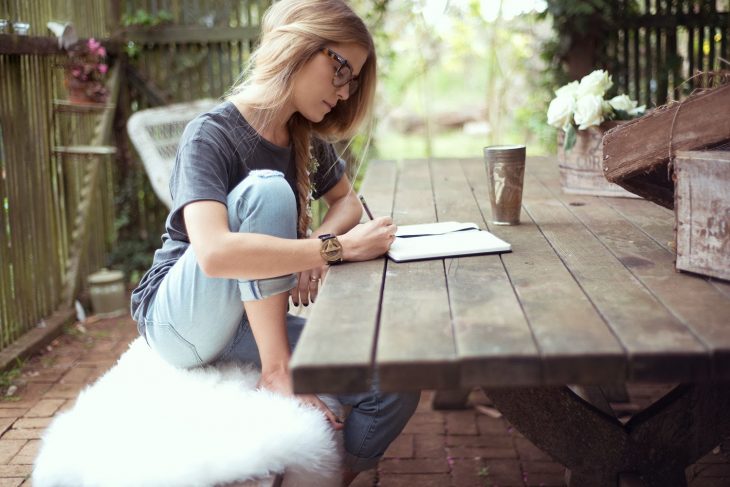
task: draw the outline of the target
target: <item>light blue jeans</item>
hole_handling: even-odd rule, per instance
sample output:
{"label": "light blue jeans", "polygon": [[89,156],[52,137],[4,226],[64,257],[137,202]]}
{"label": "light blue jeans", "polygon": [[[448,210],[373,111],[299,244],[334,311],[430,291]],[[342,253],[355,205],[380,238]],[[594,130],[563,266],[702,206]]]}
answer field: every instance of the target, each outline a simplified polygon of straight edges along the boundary
{"label": "light blue jeans", "polygon": [[[296,285],[296,274],[257,280],[239,280],[207,277],[200,268],[191,245],[165,276],[147,313],[144,326],[147,342],[163,359],[178,367],[187,368],[229,361],[260,364],[258,349],[246,317],[242,301],[257,300],[288,291]],[[399,434],[415,410],[419,397],[419,393],[380,393],[375,384],[368,393],[335,395],[341,404],[353,406],[344,427],[345,463],[353,471],[367,470],[374,467],[389,445]],[[232,231],[265,234],[292,239],[296,238],[297,212],[294,192],[279,171],[261,170],[251,172],[227,197],[229,225]],[[303,318],[287,314],[287,331],[291,348],[295,346],[305,323]]]}

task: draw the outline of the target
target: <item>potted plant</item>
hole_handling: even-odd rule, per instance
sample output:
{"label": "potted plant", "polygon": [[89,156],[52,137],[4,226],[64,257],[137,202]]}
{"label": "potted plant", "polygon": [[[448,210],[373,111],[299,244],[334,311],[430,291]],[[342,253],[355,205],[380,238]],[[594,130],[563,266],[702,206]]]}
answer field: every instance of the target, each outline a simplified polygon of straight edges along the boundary
{"label": "potted plant", "polygon": [[105,62],[106,50],[97,40],[91,38],[84,42],[79,42],[70,47],[68,51],[68,60],[65,66],[65,85],[68,91],[69,100],[76,103],[104,103],[109,95],[104,83],[104,79],[108,70],[108,66]]}
{"label": "potted plant", "polygon": [[603,134],[623,121],[641,116],[645,111],[645,106],[638,106],[637,101],[624,94],[607,99],[606,95],[613,85],[612,77],[605,70],[596,70],[581,79],[567,84],[555,91],[555,97],[550,103],[547,114],[548,124],[558,128],[558,159],[561,175],[561,181],[564,191],[571,193],[611,196],[633,196],[618,186],[607,182],[603,176],[602,163],[602,140]]}

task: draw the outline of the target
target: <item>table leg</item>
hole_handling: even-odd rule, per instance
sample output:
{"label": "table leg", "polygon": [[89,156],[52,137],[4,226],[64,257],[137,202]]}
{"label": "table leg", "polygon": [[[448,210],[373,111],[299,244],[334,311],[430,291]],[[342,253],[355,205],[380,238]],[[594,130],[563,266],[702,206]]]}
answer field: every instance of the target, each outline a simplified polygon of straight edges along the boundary
{"label": "table leg", "polygon": [[435,410],[447,410],[466,409],[471,389],[456,389],[454,390],[436,390],[432,400],[432,408]]}
{"label": "table leg", "polygon": [[693,384],[678,386],[662,398],[632,418],[626,425],[583,400],[566,387],[512,388],[485,388],[486,393],[506,418],[525,436],[570,471],[569,486],[617,486],[622,473],[634,473],[645,486],[686,486],[684,470],[721,442],[730,432],[730,384]]}

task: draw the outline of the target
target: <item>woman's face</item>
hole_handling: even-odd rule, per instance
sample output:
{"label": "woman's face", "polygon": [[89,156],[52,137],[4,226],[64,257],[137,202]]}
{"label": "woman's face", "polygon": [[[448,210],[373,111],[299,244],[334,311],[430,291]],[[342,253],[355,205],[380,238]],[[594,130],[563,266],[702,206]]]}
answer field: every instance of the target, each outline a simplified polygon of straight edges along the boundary
{"label": "woman's face", "polygon": [[[349,84],[339,87],[333,86],[333,79],[340,64],[337,60],[324,52],[320,51],[304,65],[294,78],[292,101],[294,110],[309,120],[314,123],[320,122],[334,107],[337,103],[346,101],[350,97]],[[326,46],[334,53],[347,61],[352,70],[353,77],[358,77],[367,57],[368,51],[358,44],[348,43],[346,44],[334,44]]]}

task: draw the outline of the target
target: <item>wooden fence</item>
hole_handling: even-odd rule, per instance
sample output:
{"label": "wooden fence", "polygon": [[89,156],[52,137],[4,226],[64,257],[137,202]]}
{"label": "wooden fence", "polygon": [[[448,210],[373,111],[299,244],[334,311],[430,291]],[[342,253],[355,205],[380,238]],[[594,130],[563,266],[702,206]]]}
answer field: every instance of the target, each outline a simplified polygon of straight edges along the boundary
{"label": "wooden fence", "polygon": [[[125,121],[133,111],[165,104],[207,98],[221,98],[240,74],[257,40],[261,18],[270,0],[233,1],[207,0],[126,0],[120,9],[122,16],[133,16],[141,9],[152,17],[158,16],[163,10],[172,17],[173,21],[152,27],[133,25],[124,26],[124,39],[131,54],[120,103],[124,112],[120,118]],[[129,254],[145,254],[150,256],[159,243],[159,236],[164,227],[167,210],[155,196],[146,177],[141,162],[125,138],[117,140],[125,159],[118,164],[125,172],[126,194],[122,194],[130,225],[122,230],[127,241],[135,241],[134,247],[130,244]],[[140,259],[131,260],[122,255],[122,260],[116,265],[133,275],[139,272]],[[135,202],[127,200],[136,194]]]}
{"label": "wooden fence", "polygon": [[[109,158],[64,155],[54,152],[54,147],[90,143],[98,126],[99,114],[64,113],[58,109],[58,57],[46,55],[0,55],[0,71],[4,74],[0,89],[0,128],[2,132],[0,192],[0,227],[3,231],[0,241],[0,348],[6,346],[59,307],[64,300],[64,292],[68,290],[69,264],[77,238],[75,224],[78,206],[81,201],[89,164],[99,164],[101,168],[100,184],[104,190],[96,192],[88,222],[94,230],[78,251],[77,274],[83,275],[106,264],[106,254],[113,239],[113,182]],[[71,286],[78,286],[75,279]]]}
{"label": "wooden fence", "polygon": [[[260,19],[268,1],[166,0],[0,0],[0,19],[31,24],[27,37],[0,33],[0,227],[0,350],[40,323],[60,307],[66,307],[86,275],[109,263],[110,251],[128,244],[117,240],[117,227],[127,224],[136,230],[129,239],[146,238],[158,242],[167,210],[153,196],[141,165],[129,148],[125,134],[126,119],[132,111],[156,104],[222,96],[239,74],[258,35]],[[100,126],[109,129],[111,112],[109,108],[85,109],[63,101],[66,93],[62,85],[64,55],[46,28],[47,21],[72,22],[81,38],[94,37],[124,46],[129,41],[136,51],[123,75],[114,132],[118,155],[84,154],[58,148],[101,143]],[[123,14],[131,16],[141,9],[153,16],[167,10],[174,22],[156,26],[120,25]],[[134,208],[132,222],[120,222],[115,211],[125,194]]]}
{"label": "wooden fence", "polygon": [[239,75],[256,41],[259,31],[260,17],[271,2],[264,0],[255,0],[239,2],[172,0],[127,0],[123,15],[130,15],[138,9],[147,9],[153,16],[163,10],[172,15],[173,22],[151,27],[129,25],[124,35],[133,56],[130,62],[143,79],[156,89],[158,99],[144,95],[144,90],[137,90],[140,97],[131,99],[136,106],[147,106],[161,101],[170,102],[187,101],[207,97],[219,98],[224,95]]}
{"label": "wooden fence", "polygon": [[112,11],[114,2],[94,0],[0,0],[0,19],[5,19],[11,22],[25,22],[30,24],[29,36],[45,36],[49,35],[46,24],[50,21],[72,21],[76,30],[80,37],[88,37],[107,38],[114,25]]}
{"label": "wooden fence", "polygon": [[648,107],[658,106],[687,94],[699,84],[699,78],[683,83],[698,71],[711,71],[721,69],[730,69],[730,64],[722,63],[721,58],[729,62],[728,49],[730,34],[730,10],[727,0],[646,0],[639,3],[639,16],[631,12],[636,3],[628,0],[620,0],[616,2],[615,28],[608,42],[609,69],[614,75],[614,80],[621,90]]}

